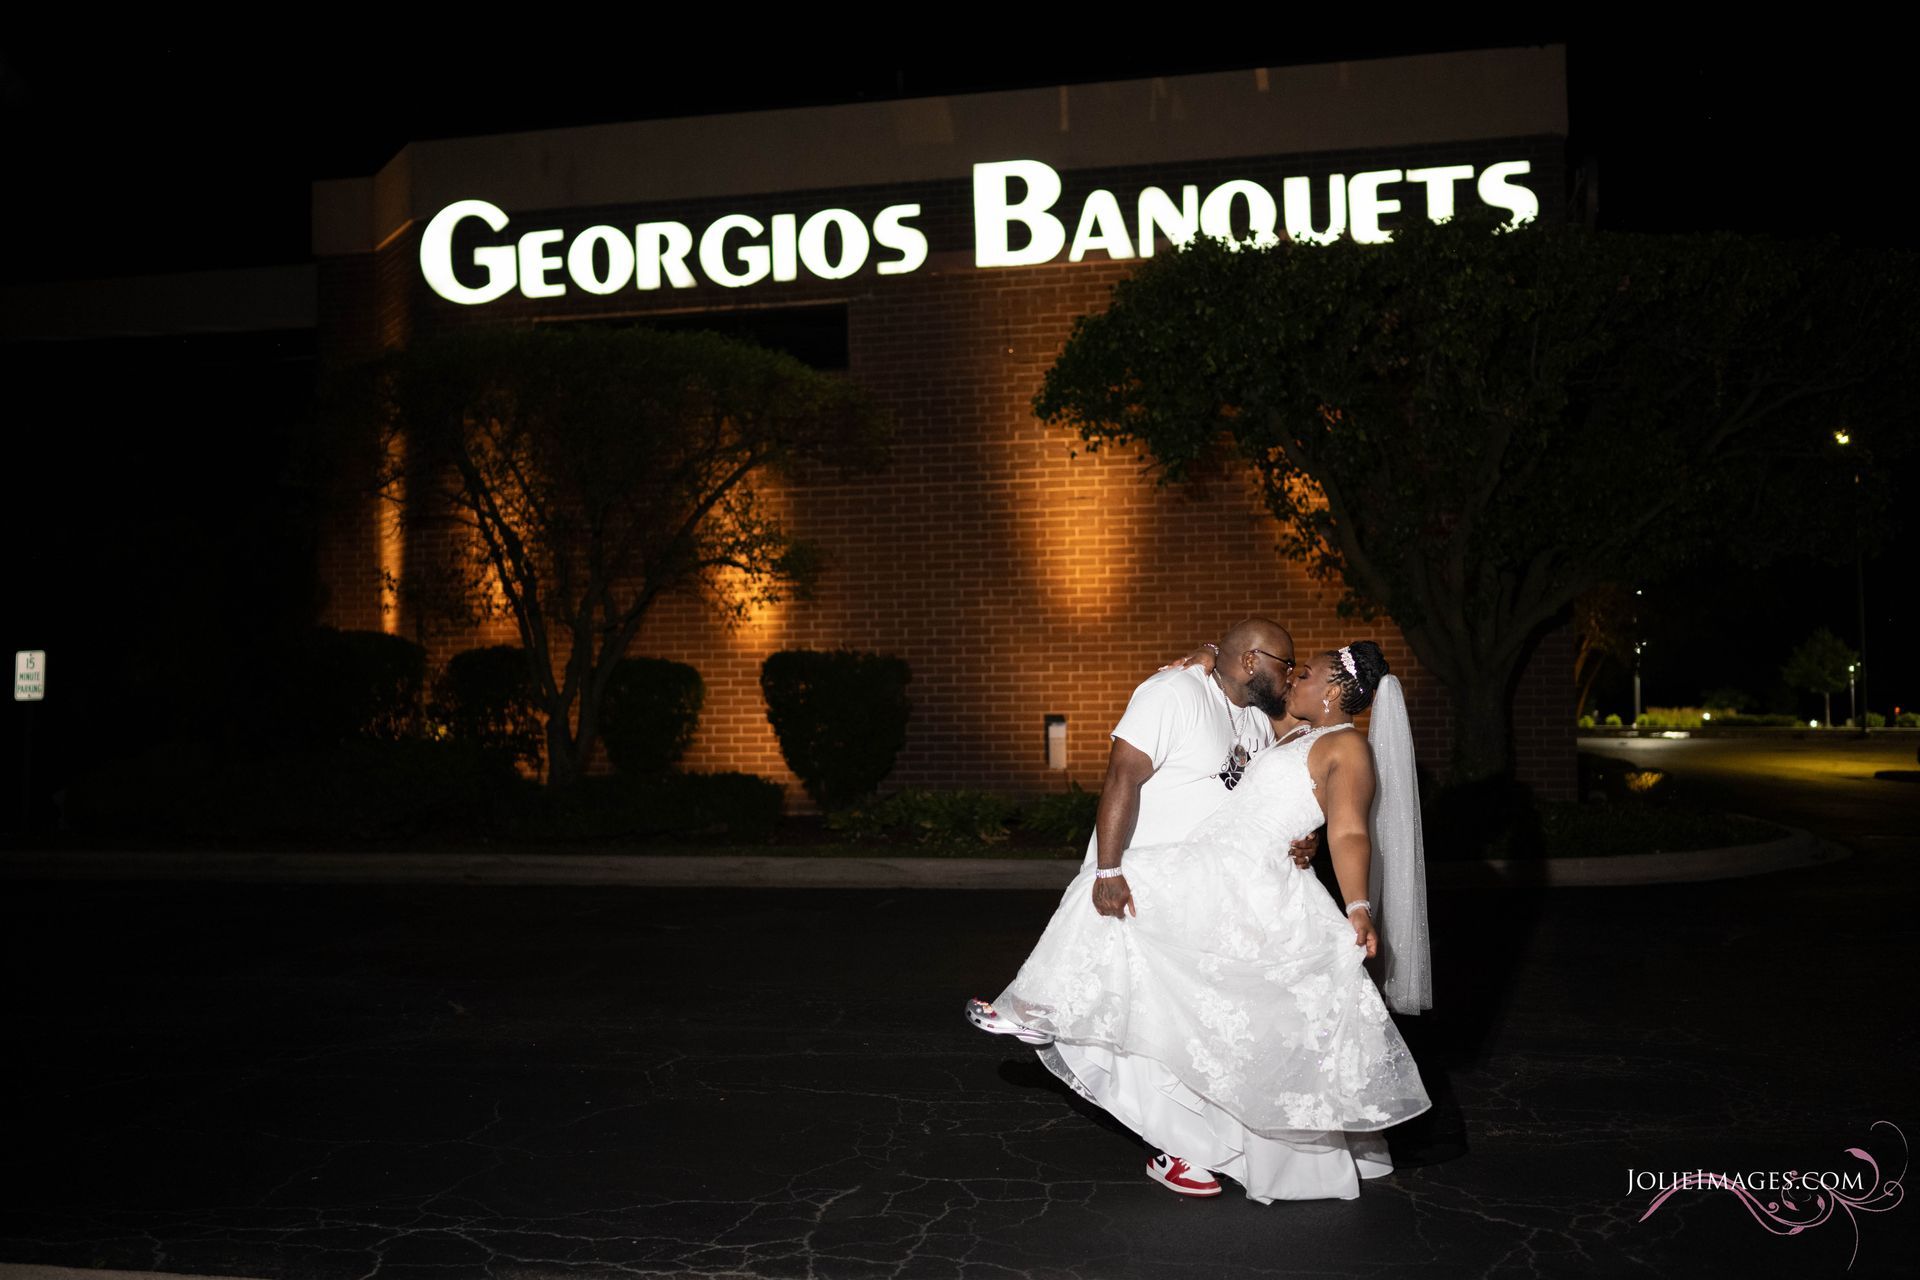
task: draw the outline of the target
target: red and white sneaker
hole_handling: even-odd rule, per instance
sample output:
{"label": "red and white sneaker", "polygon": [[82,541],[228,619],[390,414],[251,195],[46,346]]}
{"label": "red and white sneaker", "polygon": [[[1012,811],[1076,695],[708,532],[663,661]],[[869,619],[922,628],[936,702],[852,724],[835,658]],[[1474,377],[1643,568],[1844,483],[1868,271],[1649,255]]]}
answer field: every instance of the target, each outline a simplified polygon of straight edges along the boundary
{"label": "red and white sneaker", "polygon": [[1197,1197],[1221,1195],[1222,1187],[1209,1171],[1193,1169],[1185,1160],[1159,1152],[1148,1162],[1146,1170],[1149,1177],[1179,1194]]}
{"label": "red and white sneaker", "polygon": [[1051,1034],[1023,1027],[998,1013],[990,1004],[976,998],[968,1000],[964,1015],[973,1026],[990,1033],[1010,1035],[1024,1043],[1038,1046],[1052,1043],[1054,1038]]}

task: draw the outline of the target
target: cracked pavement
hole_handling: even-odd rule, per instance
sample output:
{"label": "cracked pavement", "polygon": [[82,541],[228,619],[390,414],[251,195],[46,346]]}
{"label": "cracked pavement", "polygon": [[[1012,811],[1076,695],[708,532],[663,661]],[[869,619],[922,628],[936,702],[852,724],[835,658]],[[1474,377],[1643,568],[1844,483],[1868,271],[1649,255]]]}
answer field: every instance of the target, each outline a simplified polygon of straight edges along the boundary
{"label": "cracked pavement", "polygon": [[1433,897],[1436,1015],[1400,1019],[1437,1106],[1390,1136],[1397,1170],[1347,1201],[1184,1200],[1147,1181],[1138,1140],[1052,1079],[1029,1049],[968,1027],[961,1003],[1003,986],[1052,912],[1049,893],[8,882],[4,899],[10,1003],[0,1261],[310,1280],[696,1276],[1211,1280],[1215,1277],[1905,1275],[1916,1244],[1911,1205],[1854,1208],[1790,1236],[1722,1190],[1683,1190],[1643,1217],[1655,1193],[1628,1190],[1629,1171],[1852,1170],[1856,1146],[1902,1177],[1906,1153],[1880,1119],[1920,1136],[1912,1104],[1914,839],[1862,839],[1842,862],[1744,880],[1607,890],[1450,889]]}

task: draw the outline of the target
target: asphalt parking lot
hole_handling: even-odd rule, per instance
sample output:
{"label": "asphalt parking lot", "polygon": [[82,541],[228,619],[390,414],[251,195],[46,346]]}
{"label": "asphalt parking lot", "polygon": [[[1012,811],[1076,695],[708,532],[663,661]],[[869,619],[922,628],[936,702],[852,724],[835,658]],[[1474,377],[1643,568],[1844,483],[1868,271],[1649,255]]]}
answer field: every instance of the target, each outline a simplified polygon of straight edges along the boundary
{"label": "asphalt parking lot", "polygon": [[1851,1189],[1819,1206],[1691,1188],[1662,1200],[1634,1180],[1693,1171],[1864,1171],[1857,1149],[1900,1177],[1920,1119],[1912,1112],[1914,880],[1913,787],[1821,773],[1806,760],[1757,770],[1679,742],[1647,750],[1678,776],[1741,792],[1744,810],[1803,822],[1828,815],[1853,856],[1812,869],[1701,884],[1573,890],[1447,888],[1432,900],[1436,1010],[1402,1022],[1438,1106],[1391,1138],[1398,1169],[1348,1202],[1183,1201],[1145,1180],[1137,1140],[1067,1094],[1024,1049],[965,1026],[961,1001],[1003,986],[1055,905],[1045,893],[9,881],[4,900],[11,1007],[0,1261],[268,1278],[641,1276],[1166,1277],[1381,1275],[1905,1275],[1914,1249],[1913,1208]]}

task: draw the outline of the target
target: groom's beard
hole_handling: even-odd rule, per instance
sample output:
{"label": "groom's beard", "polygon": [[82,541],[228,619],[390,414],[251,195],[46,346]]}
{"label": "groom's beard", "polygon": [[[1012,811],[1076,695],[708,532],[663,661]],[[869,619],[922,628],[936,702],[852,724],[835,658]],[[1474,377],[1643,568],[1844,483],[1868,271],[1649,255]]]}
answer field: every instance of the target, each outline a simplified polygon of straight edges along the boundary
{"label": "groom's beard", "polygon": [[1251,678],[1245,687],[1250,702],[1271,717],[1282,717],[1286,715],[1286,691],[1269,672],[1261,671]]}

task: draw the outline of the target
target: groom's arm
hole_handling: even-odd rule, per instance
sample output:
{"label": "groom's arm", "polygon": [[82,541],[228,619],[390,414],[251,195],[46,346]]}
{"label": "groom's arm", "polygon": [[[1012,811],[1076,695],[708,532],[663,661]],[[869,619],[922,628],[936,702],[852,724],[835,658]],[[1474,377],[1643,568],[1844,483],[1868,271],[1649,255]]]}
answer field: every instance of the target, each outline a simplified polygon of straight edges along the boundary
{"label": "groom's arm", "polygon": [[1097,865],[1102,868],[1117,867],[1130,841],[1137,821],[1141,788],[1154,772],[1154,764],[1149,756],[1123,739],[1114,737],[1096,816]]}
{"label": "groom's arm", "polygon": [[[1155,770],[1151,757],[1117,736],[1113,740],[1096,817],[1097,865],[1102,868],[1119,867],[1123,854],[1132,837],[1139,810],[1141,787]],[[1092,897],[1097,913],[1121,918],[1133,906],[1125,875],[1094,879]]]}

